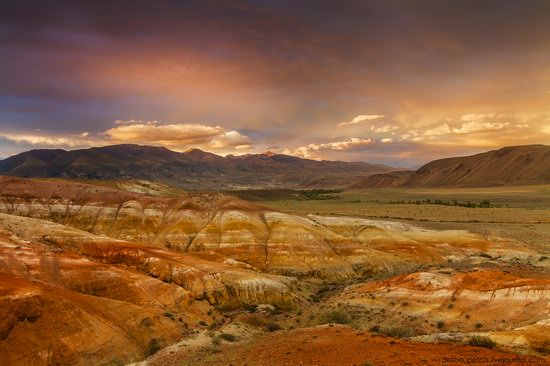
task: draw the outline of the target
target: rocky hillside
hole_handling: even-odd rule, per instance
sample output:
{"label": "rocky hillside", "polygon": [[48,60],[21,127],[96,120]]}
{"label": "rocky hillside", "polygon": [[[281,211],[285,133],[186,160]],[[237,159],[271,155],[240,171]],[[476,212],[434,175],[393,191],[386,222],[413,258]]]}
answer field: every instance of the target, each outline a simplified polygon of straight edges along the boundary
{"label": "rocky hillside", "polygon": [[484,187],[513,185],[546,184],[550,183],[550,146],[542,145],[528,145],[507,147],[470,156],[441,159],[430,162],[415,171],[402,171],[378,173],[357,180],[347,187],[356,189],[375,188],[410,187]]}
{"label": "rocky hillside", "polygon": [[409,179],[416,173],[413,171],[404,170],[406,171],[393,171],[391,172],[374,174],[367,177],[362,178],[348,187],[348,188],[353,189],[381,188],[393,188],[402,186]]}
{"label": "rocky hillside", "polygon": [[542,145],[529,145],[508,147],[470,156],[444,159],[433,161],[419,168],[403,185],[415,187],[474,187],[531,184],[550,183],[550,146]]}
{"label": "rocky hillside", "polygon": [[207,188],[226,189],[248,187],[284,187],[310,186],[329,178],[330,185],[341,186],[348,184],[349,180],[391,170],[388,166],[381,165],[333,161],[318,161],[271,153],[236,156],[231,155],[224,157],[196,149],[191,149],[183,153],[175,152],[162,147],[130,145],[116,145],[110,146],[69,151],[61,150],[33,150],[10,157],[0,162],[0,174],[21,177],[100,179],[138,179],[165,183],[186,188]]}

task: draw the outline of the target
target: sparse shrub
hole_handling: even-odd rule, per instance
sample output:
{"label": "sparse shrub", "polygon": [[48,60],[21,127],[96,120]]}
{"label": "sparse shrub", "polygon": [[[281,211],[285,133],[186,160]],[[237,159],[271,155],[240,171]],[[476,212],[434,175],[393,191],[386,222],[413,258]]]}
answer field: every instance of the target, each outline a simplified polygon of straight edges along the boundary
{"label": "sparse shrub", "polygon": [[318,302],[320,301],[320,297],[317,295],[313,294],[309,296],[308,300],[311,302]]}
{"label": "sparse shrub", "polygon": [[161,343],[158,339],[155,338],[150,341],[146,351],[146,356],[150,356],[154,354],[160,350],[162,348]]}
{"label": "sparse shrub", "polygon": [[470,339],[469,343],[470,345],[479,347],[492,348],[496,347],[496,342],[491,339],[491,338],[484,336],[474,336]]}
{"label": "sparse shrub", "polygon": [[413,335],[412,331],[408,328],[396,326],[394,327],[390,327],[381,329],[380,332],[381,333],[385,335],[390,337],[403,338],[408,338],[413,336]]}
{"label": "sparse shrub", "polygon": [[436,325],[438,329],[442,329],[445,325],[444,321],[440,320],[438,321],[437,321]]}
{"label": "sparse shrub", "polygon": [[202,351],[206,353],[212,354],[216,354],[221,352],[221,351],[217,344],[212,344],[214,345],[202,348]]}
{"label": "sparse shrub", "polygon": [[270,332],[275,332],[273,331],[281,330],[282,328],[278,323],[272,322],[270,322],[266,324],[266,330]]}
{"label": "sparse shrub", "polygon": [[243,308],[247,311],[251,313],[255,313],[256,311],[257,305],[245,304],[243,304]]}
{"label": "sparse shrub", "polygon": [[353,321],[352,320],[350,316],[345,310],[341,309],[337,309],[326,312],[321,318],[321,324],[327,324],[331,323],[340,324],[349,324]]}
{"label": "sparse shrub", "polygon": [[224,340],[229,342],[233,342],[237,339],[235,335],[227,333],[221,333],[218,337]]}
{"label": "sparse shrub", "polygon": [[199,325],[203,326],[207,326],[207,323],[206,322],[201,320],[201,321],[198,322]]}
{"label": "sparse shrub", "polygon": [[165,311],[164,314],[164,316],[169,318],[173,320],[175,319],[174,316],[174,314],[170,311]]}
{"label": "sparse shrub", "polygon": [[375,325],[368,330],[371,332],[379,332],[380,330],[380,329],[379,325]]}
{"label": "sparse shrub", "polygon": [[483,324],[478,322],[478,323],[475,324],[475,328],[479,329],[483,327]]}
{"label": "sparse shrub", "polygon": [[249,314],[239,318],[239,321],[243,323],[251,326],[258,327],[264,326],[267,322],[265,316],[258,314]]}
{"label": "sparse shrub", "polygon": [[539,261],[543,261],[547,259],[548,259],[548,257],[543,255],[544,256],[539,257]]}

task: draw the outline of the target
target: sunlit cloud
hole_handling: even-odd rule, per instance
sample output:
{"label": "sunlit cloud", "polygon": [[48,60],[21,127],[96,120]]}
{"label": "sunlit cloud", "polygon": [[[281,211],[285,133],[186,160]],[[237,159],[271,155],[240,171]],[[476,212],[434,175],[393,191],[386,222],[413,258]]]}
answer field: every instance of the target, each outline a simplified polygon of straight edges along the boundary
{"label": "sunlit cloud", "polygon": [[375,126],[371,126],[370,129],[372,131],[376,133],[386,133],[395,131],[399,129],[399,127],[397,126],[388,125],[384,125],[380,127]]}
{"label": "sunlit cloud", "polygon": [[223,127],[217,125],[213,126],[201,124],[168,124],[164,125],[157,121],[153,123],[134,120],[127,121],[115,121],[115,127],[99,133],[93,134],[86,132],[74,135],[60,136],[41,134],[41,130],[32,133],[18,134],[0,132],[0,138],[22,145],[45,148],[60,148],[69,149],[118,144],[132,143],[146,145],[161,145],[179,151],[185,150],[192,147],[216,151],[221,153],[248,150],[253,147],[253,141],[248,137],[235,130],[226,131]]}
{"label": "sunlit cloud", "polygon": [[211,125],[191,123],[177,123],[163,124],[158,121],[151,121],[147,122],[132,120],[122,123],[118,122],[117,126],[107,130],[103,133],[111,140],[118,143],[127,143],[154,144],[161,145],[178,150],[183,150],[191,147],[224,152],[235,150],[241,151],[251,149],[253,145],[252,140],[247,136],[242,134],[236,130],[227,131],[224,127],[217,125]]}
{"label": "sunlit cloud", "polygon": [[225,133],[223,127],[219,126],[211,126],[200,124],[171,124],[163,125],[138,123],[136,124],[118,126],[107,130],[104,133],[114,141],[129,142],[142,142],[172,144],[197,143],[207,143],[212,139],[220,136]]}
{"label": "sunlit cloud", "polygon": [[209,147],[216,149],[220,149],[233,147],[239,150],[246,150],[252,148],[252,143],[251,139],[247,136],[243,135],[237,131],[234,130],[223,133],[222,135],[216,137],[209,143]]}
{"label": "sunlit cloud", "polygon": [[458,134],[484,131],[491,131],[500,130],[510,125],[509,121],[505,123],[491,122],[478,122],[473,121],[462,124],[460,127],[451,130],[455,133],[460,133]]}
{"label": "sunlit cloud", "polygon": [[154,125],[159,123],[159,121],[155,120],[150,121],[146,121],[131,119],[129,120],[115,120],[115,125],[131,125],[138,124],[142,125],[143,124],[150,125]]}
{"label": "sunlit cloud", "polygon": [[105,145],[110,142],[104,140],[91,138],[86,134],[62,137],[58,136],[37,135],[31,134],[22,134],[0,133],[0,138],[17,143],[15,144],[28,145],[33,147],[46,148],[67,148],[71,149],[78,148],[82,148]]}
{"label": "sunlit cloud", "polygon": [[341,127],[343,126],[358,124],[363,122],[381,119],[385,117],[384,115],[359,115],[347,122],[342,122],[337,125]]}
{"label": "sunlit cloud", "polygon": [[372,146],[376,143],[374,139],[365,139],[353,137],[345,140],[316,144],[310,144],[306,146],[302,146],[295,149],[284,149],[283,154],[292,155],[305,158],[313,159],[317,159],[321,158],[324,151],[345,151],[360,150],[368,148]]}
{"label": "sunlit cloud", "polygon": [[424,131],[423,135],[427,137],[441,136],[450,134],[451,133],[451,129],[448,124],[443,124],[441,125]]}

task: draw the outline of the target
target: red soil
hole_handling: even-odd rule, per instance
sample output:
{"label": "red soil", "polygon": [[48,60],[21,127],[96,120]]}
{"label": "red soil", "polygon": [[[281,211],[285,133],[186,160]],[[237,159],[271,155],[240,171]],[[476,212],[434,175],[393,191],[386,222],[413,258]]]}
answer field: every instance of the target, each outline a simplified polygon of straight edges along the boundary
{"label": "red soil", "polygon": [[[266,335],[250,344],[229,346],[222,348],[222,353],[199,360],[192,364],[237,366],[242,365],[268,366],[309,365],[313,366],[376,365],[479,365],[550,365],[550,360],[534,356],[522,356],[479,347],[445,344],[428,344],[415,342],[358,332],[350,328],[339,326],[328,327],[306,328]],[[178,364],[186,365],[185,360],[180,358]]]}

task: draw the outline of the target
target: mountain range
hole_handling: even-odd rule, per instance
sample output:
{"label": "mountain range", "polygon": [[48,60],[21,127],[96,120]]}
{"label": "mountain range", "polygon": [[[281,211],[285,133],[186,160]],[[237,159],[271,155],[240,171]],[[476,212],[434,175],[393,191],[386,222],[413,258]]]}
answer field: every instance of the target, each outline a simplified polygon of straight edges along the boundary
{"label": "mountain range", "polygon": [[344,186],[362,177],[392,170],[389,166],[361,162],[319,161],[268,152],[261,154],[248,154],[239,156],[229,155],[225,157],[197,149],[190,149],[182,153],[173,151],[163,147],[143,146],[126,144],[68,151],[40,149],[24,152],[0,161],[0,174],[21,177],[96,179],[135,179],[157,181],[189,189],[213,188],[220,189],[232,189],[256,187],[306,187],[320,180],[324,186]]}
{"label": "mountain range", "polygon": [[163,147],[144,146],[125,144],[68,151],[43,149],[27,151],[0,161],[0,174],[21,177],[96,179],[132,179],[156,181],[189,189],[289,188],[320,188],[333,187],[368,188],[405,187],[474,187],[550,183],[550,145],[530,145],[506,147],[470,156],[439,159],[428,163],[416,170],[398,170],[384,165],[359,162],[319,161],[272,153],[221,156],[197,149],[190,149],[184,152],[176,152]]}

